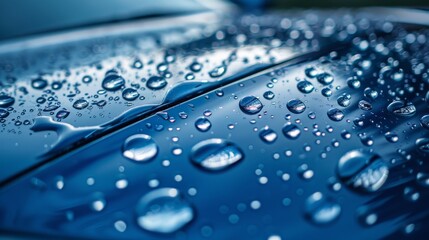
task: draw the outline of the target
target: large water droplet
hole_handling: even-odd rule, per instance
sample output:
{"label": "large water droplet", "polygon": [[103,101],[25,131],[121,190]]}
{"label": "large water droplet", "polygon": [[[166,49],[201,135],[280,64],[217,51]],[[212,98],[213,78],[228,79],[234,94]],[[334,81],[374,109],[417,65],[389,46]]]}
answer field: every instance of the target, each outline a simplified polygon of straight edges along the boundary
{"label": "large water droplet", "polygon": [[328,110],[327,115],[331,120],[336,121],[341,121],[344,117],[344,113],[340,110],[336,108],[331,108],[333,109]]}
{"label": "large water droplet", "polygon": [[398,116],[407,117],[413,116],[416,112],[416,109],[413,103],[411,102],[406,103],[403,101],[394,101],[387,106],[387,110],[391,113],[392,113]]}
{"label": "large water droplet", "polygon": [[15,100],[13,97],[6,95],[0,95],[0,107],[2,108],[6,108],[12,106],[14,104]]}
{"label": "large water droplet", "polygon": [[211,123],[208,119],[204,117],[202,117],[198,118],[195,122],[195,126],[199,131],[204,132],[208,131],[211,127]]}
{"label": "large water droplet", "polygon": [[199,143],[192,147],[190,158],[193,163],[198,166],[206,170],[212,171],[216,171],[225,169],[230,167],[234,164],[243,159],[243,154],[241,150],[234,144],[225,140],[221,139],[214,138],[199,142]]}
{"label": "large water droplet", "polygon": [[110,91],[115,91],[120,89],[124,86],[125,82],[125,81],[121,76],[117,75],[117,72],[108,72],[102,82],[102,86],[105,90]]}
{"label": "large water droplet", "polygon": [[386,163],[378,155],[366,151],[352,150],[341,157],[338,163],[337,173],[339,177],[346,185],[352,189],[357,190],[368,192],[374,192],[381,188],[385,182],[388,176],[389,169]]}
{"label": "large water droplet", "polygon": [[239,105],[240,108],[244,113],[249,114],[255,114],[261,111],[263,107],[263,105],[261,101],[257,98],[253,96],[247,96],[240,100]]}
{"label": "large water droplet", "polygon": [[332,222],[338,218],[341,212],[341,206],[332,199],[324,196],[321,192],[315,192],[307,198],[305,206],[305,211],[307,218],[311,220],[314,224],[328,224]]}
{"label": "large water droplet", "polygon": [[165,78],[158,76],[152,76],[147,80],[146,85],[149,89],[154,90],[159,90],[163,88],[167,85],[167,82]]}
{"label": "large water droplet", "polygon": [[160,188],[152,191],[143,196],[140,200],[136,208],[137,216],[137,222],[140,227],[150,232],[165,233],[172,233],[180,229],[190,222],[194,217],[194,211],[190,204],[182,198],[177,189],[173,188]]}
{"label": "large water droplet", "polygon": [[148,161],[152,159],[157,155],[158,151],[158,146],[150,136],[145,134],[136,134],[127,138],[124,143],[122,150],[123,152],[123,156],[129,159],[136,161],[143,162]]}
{"label": "large water droplet", "polygon": [[305,111],[306,107],[306,106],[301,100],[297,99],[293,99],[293,100],[288,101],[287,106],[288,110],[292,112],[292,113],[299,114]]}

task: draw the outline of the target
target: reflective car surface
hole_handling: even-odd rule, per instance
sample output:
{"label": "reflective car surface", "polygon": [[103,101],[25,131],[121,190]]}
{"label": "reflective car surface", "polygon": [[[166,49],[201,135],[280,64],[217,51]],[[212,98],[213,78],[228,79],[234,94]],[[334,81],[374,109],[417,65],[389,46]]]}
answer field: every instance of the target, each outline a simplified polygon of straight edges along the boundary
{"label": "reflective car surface", "polygon": [[429,127],[428,14],[422,9],[367,8],[363,9],[282,11],[257,14],[228,11],[208,11],[176,16],[136,20],[112,25],[74,30],[0,45],[0,158],[2,162],[0,198],[0,228],[3,236],[30,238],[147,239],[350,239],[425,239],[429,218],[426,202],[429,198]]}

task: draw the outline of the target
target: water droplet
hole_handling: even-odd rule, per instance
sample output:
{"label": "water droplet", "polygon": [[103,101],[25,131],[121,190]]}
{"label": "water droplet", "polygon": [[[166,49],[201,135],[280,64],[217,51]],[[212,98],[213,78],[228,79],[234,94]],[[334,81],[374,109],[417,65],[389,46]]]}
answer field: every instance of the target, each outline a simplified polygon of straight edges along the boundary
{"label": "water droplet", "polygon": [[89,102],[84,99],[80,99],[76,100],[73,104],[73,107],[76,109],[80,110],[86,108],[89,104]]}
{"label": "water droplet", "polygon": [[415,143],[419,150],[423,152],[429,153],[429,138],[420,138],[416,140],[416,143]]}
{"label": "water droplet", "polygon": [[317,74],[317,79],[321,84],[326,85],[331,84],[334,80],[333,76],[331,74],[327,73],[322,73],[318,75]]}
{"label": "water droplet", "polygon": [[307,67],[304,71],[307,77],[312,78],[316,77],[317,75],[321,74],[321,71],[320,70],[315,68],[316,67],[309,66],[311,67]]}
{"label": "water droplet", "polygon": [[193,163],[198,166],[206,170],[212,171],[216,171],[225,169],[230,167],[236,163],[243,159],[243,154],[241,150],[234,144],[225,140],[221,139],[214,138],[199,142],[199,143],[192,147],[190,158]]}
{"label": "water droplet", "polygon": [[225,65],[220,65],[222,66],[218,66],[214,68],[214,69],[209,72],[210,77],[215,78],[222,77],[220,76],[224,75],[227,69],[227,66]]}
{"label": "water droplet", "polygon": [[6,95],[0,95],[0,108],[6,108],[12,106],[14,104],[15,100],[13,97]]}
{"label": "water droplet", "polygon": [[152,191],[143,196],[140,200],[136,208],[138,225],[147,231],[161,233],[172,233],[180,229],[190,222],[194,217],[194,211],[190,204],[182,198],[177,189],[173,188],[161,188]]}
{"label": "water droplet", "polygon": [[341,206],[332,199],[324,196],[321,192],[315,192],[306,199],[305,209],[306,217],[316,224],[327,224],[331,223],[338,218],[341,212]]}
{"label": "water droplet", "polygon": [[398,141],[399,139],[398,135],[396,133],[390,132],[386,132],[385,135],[386,140],[392,143],[394,143]]}
{"label": "water droplet", "polygon": [[0,109],[0,118],[5,118],[9,116],[9,112],[8,111],[4,109]]}
{"label": "water droplet", "polygon": [[424,187],[429,187],[429,173],[419,172],[416,176],[416,180],[418,184]]}
{"label": "water droplet", "polygon": [[421,117],[420,122],[423,127],[427,129],[429,129],[429,115],[425,115]]}
{"label": "water droplet", "polygon": [[212,126],[210,121],[206,118],[205,117],[202,117],[198,118],[195,122],[195,126],[199,131],[204,132],[208,131],[211,127]]}
{"label": "water droplet", "polygon": [[103,198],[101,193],[95,193],[94,196],[95,200],[91,203],[91,207],[94,211],[98,212],[102,211],[105,207],[106,206],[106,202],[104,198]]}
{"label": "water droplet", "polygon": [[145,134],[137,134],[129,137],[125,140],[122,150],[123,152],[123,156],[129,159],[136,161],[143,162],[148,161],[152,159],[157,155],[158,151],[158,146],[150,136]]}
{"label": "water droplet", "polygon": [[271,91],[266,91],[265,93],[264,91],[263,97],[268,100],[272,100],[275,96],[275,94]]}
{"label": "water droplet", "polygon": [[342,95],[337,98],[337,102],[340,106],[344,107],[348,107],[350,105],[351,101],[351,95],[349,94],[344,94]]}
{"label": "water droplet", "polygon": [[398,116],[407,117],[413,116],[416,112],[416,109],[413,103],[411,102],[406,103],[403,101],[394,101],[387,106],[387,110],[391,113],[392,113]]}
{"label": "water droplet", "polygon": [[330,97],[332,94],[332,90],[328,87],[326,87],[321,90],[322,95],[326,97]]}
{"label": "water droplet", "polygon": [[362,101],[359,101],[358,105],[361,110],[368,111],[372,109],[372,105],[368,102],[364,100],[360,100]]}
{"label": "water droplet", "polygon": [[48,83],[45,79],[39,78],[35,78],[37,79],[33,79],[31,85],[34,89],[40,90],[45,88],[48,84]]}
{"label": "water droplet", "polygon": [[301,131],[297,125],[293,124],[287,123],[282,129],[284,136],[290,139],[294,139],[298,138],[301,133]]}
{"label": "water droplet", "polygon": [[327,114],[330,119],[334,121],[341,121],[344,117],[344,113],[340,110],[336,108],[331,108],[333,109],[328,110]]}
{"label": "water droplet", "polygon": [[264,128],[259,134],[260,137],[264,142],[269,143],[273,143],[277,138],[277,133],[273,130],[269,128]]}
{"label": "water droplet", "polygon": [[372,89],[368,87],[369,88],[365,88],[364,92],[364,96],[371,100],[375,100],[378,96],[378,92],[376,90],[372,90]]}
{"label": "water droplet", "polygon": [[381,188],[385,182],[388,176],[389,169],[386,163],[378,155],[365,151],[353,150],[348,152],[341,157],[338,163],[337,173],[340,179],[350,188],[355,190],[359,190],[367,192],[374,192]]}
{"label": "water droplet", "polygon": [[255,114],[259,113],[262,110],[263,106],[262,102],[257,98],[253,96],[247,96],[240,100],[239,105],[240,108],[244,113],[249,114]]}
{"label": "water droplet", "polygon": [[347,81],[348,86],[353,89],[357,89],[360,88],[361,84],[361,83],[358,79],[354,78],[349,78]]}
{"label": "water droplet", "polygon": [[132,65],[133,68],[138,69],[142,69],[143,67],[143,63],[138,59],[136,59]]}
{"label": "water droplet", "polygon": [[141,95],[137,92],[138,91],[132,88],[125,88],[127,89],[123,90],[122,95],[123,98],[128,101],[133,101],[139,97]]}
{"label": "water droplet", "polygon": [[305,111],[306,107],[306,106],[301,100],[297,99],[293,99],[293,100],[288,101],[287,106],[288,110],[292,112],[292,113],[299,114]]}
{"label": "water droplet", "polygon": [[55,81],[51,84],[51,88],[54,90],[58,90],[61,89],[62,85],[63,84],[59,81]]}
{"label": "water droplet", "polygon": [[154,90],[159,90],[164,88],[167,84],[167,82],[165,78],[158,76],[152,76],[147,80],[146,85],[149,89]]}
{"label": "water droplet", "polygon": [[124,221],[120,220],[119,220],[115,222],[114,225],[115,229],[119,232],[125,232],[125,231],[127,227],[126,223]]}
{"label": "water droplet", "polygon": [[82,82],[87,84],[91,82],[92,82],[92,77],[87,75],[82,78]]}
{"label": "water droplet", "polygon": [[116,91],[120,89],[125,85],[125,81],[121,76],[117,75],[117,72],[108,72],[102,82],[102,86],[105,90],[110,91]]}
{"label": "water droplet", "polygon": [[195,72],[199,72],[202,68],[202,64],[201,64],[197,62],[193,62],[189,67],[191,71]]}
{"label": "water droplet", "polygon": [[307,93],[305,94],[311,93],[314,89],[314,87],[311,82],[310,82],[306,80],[302,81],[300,81],[297,85],[298,90],[303,93]]}
{"label": "water droplet", "polygon": [[50,112],[55,110],[59,108],[61,106],[57,105],[50,105],[46,106],[43,110],[45,112]]}

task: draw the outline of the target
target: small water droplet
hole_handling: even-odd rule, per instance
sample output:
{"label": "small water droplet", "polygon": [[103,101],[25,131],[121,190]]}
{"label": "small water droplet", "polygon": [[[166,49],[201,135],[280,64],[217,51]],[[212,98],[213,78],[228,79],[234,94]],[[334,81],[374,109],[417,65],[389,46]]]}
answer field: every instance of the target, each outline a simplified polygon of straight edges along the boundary
{"label": "small water droplet", "polygon": [[289,123],[287,123],[282,129],[284,136],[290,139],[295,139],[299,137],[301,133],[301,131],[297,125]]}
{"label": "small water droplet", "polygon": [[272,100],[275,96],[275,94],[271,91],[266,91],[265,93],[264,91],[263,97],[268,100]]}
{"label": "small water droplet", "polygon": [[125,88],[127,89],[123,90],[122,95],[123,98],[128,101],[133,101],[137,99],[140,95],[137,91],[138,90],[136,90],[132,88]]}
{"label": "small water droplet", "polygon": [[201,64],[197,62],[193,62],[189,67],[191,71],[195,72],[199,72],[202,68],[202,64]]}
{"label": "small water droplet", "polygon": [[80,110],[86,108],[89,104],[89,102],[84,99],[80,99],[76,100],[73,104],[73,107],[76,109]]}
{"label": "small water droplet", "polygon": [[394,143],[398,141],[399,139],[398,135],[396,133],[390,132],[386,132],[385,135],[386,140],[392,143]]}
{"label": "small water droplet", "polygon": [[316,224],[327,224],[331,223],[338,218],[341,212],[341,206],[332,199],[324,196],[321,192],[315,192],[307,198],[305,206],[305,210],[306,216],[310,221]]}
{"label": "small water droplet", "polygon": [[9,112],[8,111],[4,109],[0,109],[0,119],[3,118],[5,118],[9,116]]}
{"label": "small water droplet", "polygon": [[273,130],[267,127],[262,130],[261,131],[259,134],[260,138],[266,143],[273,143],[277,138],[277,133]]}
{"label": "small water droplet", "polygon": [[420,123],[424,128],[429,129],[429,115],[425,115],[420,118]]}
{"label": "small water droplet", "polygon": [[310,82],[306,80],[298,82],[297,87],[300,92],[305,93],[307,94],[312,92],[314,89],[314,87],[311,82]]}
{"label": "small water droplet", "polygon": [[317,77],[318,82],[324,85],[328,85],[332,83],[334,81],[334,77],[331,74],[327,73],[320,73],[322,74],[318,74]]}
{"label": "small water droplet", "polygon": [[337,102],[340,106],[344,107],[348,107],[350,105],[351,101],[351,95],[349,94],[344,94],[342,95],[337,98]]}
{"label": "small water droplet", "polygon": [[419,150],[423,152],[429,153],[429,138],[420,138],[418,139],[417,139],[415,143]]}
{"label": "small water droplet", "polygon": [[214,69],[209,72],[210,77],[215,78],[222,77],[220,76],[224,75],[227,69],[227,66],[225,65],[221,65],[214,68]]}
{"label": "small water droplet", "polygon": [[362,101],[359,101],[358,105],[361,110],[368,111],[372,109],[372,105],[368,102],[364,100],[360,100]]}
{"label": "small water droplet", "polygon": [[34,89],[40,90],[45,88],[48,84],[48,83],[45,79],[41,78],[35,78],[37,79],[33,79],[31,85]]}

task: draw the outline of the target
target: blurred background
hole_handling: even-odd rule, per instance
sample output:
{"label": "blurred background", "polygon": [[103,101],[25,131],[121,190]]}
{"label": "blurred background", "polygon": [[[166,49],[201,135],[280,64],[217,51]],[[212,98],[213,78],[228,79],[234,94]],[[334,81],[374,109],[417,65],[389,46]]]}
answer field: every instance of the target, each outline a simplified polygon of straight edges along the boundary
{"label": "blurred background", "polygon": [[58,1],[54,0],[34,1],[23,0],[7,1],[0,1],[0,41],[14,38],[27,36],[32,34],[59,31],[77,27],[97,25],[111,22],[115,22],[141,18],[156,17],[171,15],[177,15],[203,11],[231,9],[257,12],[261,12],[267,10],[276,10],[296,8],[345,8],[373,6],[392,6],[399,7],[404,6],[424,9],[428,4],[429,0],[380,0],[376,1],[368,0],[326,0],[322,1],[306,0],[232,0],[228,1],[216,0],[181,0],[175,1],[172,5],[170,0],[111,0],[107,1],[101,0],[85,1],[87,0],[68,0]]}

